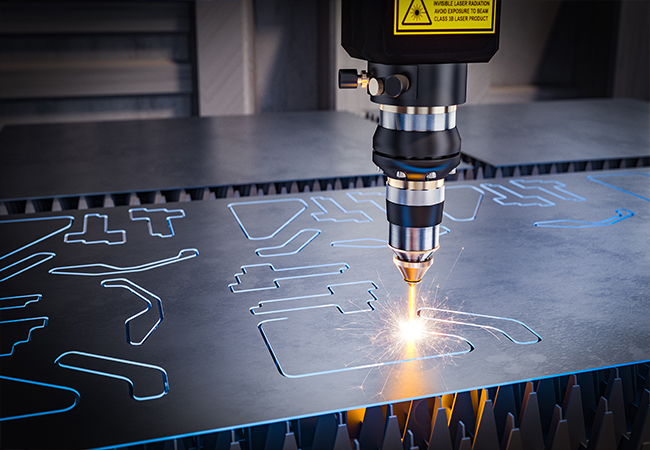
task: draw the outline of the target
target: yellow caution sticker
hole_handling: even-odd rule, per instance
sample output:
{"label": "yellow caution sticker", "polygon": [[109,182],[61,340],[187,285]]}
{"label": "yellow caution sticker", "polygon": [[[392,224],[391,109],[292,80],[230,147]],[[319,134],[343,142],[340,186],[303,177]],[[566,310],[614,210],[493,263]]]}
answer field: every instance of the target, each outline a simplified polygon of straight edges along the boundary
{"label": "yellow caution sticker", "polygon": [[395,0],[395,10],[394,35],[439,34],[490,34],[495,32],[496,0]]}

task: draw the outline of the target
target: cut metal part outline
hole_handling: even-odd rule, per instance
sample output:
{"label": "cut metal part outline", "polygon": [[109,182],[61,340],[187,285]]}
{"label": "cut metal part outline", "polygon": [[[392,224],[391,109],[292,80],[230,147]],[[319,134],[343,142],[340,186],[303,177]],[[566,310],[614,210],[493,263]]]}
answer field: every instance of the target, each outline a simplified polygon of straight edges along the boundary
{"label": "cut metal part outline", "polygon": [[[519,206],[523,207],[530,206],[536,206],[545,207],[554,206],[556,204],[542,197],[534,195],[526,196],[518,193],[500,184],[480,183],[480,187],[496,195],[492,200],[503,206]],[[520,199],[535,199],[539,201],[537,202],[525,203],[513,201],[509,202],[505,201],[508,197],[508,195],[498,192],[497,189],[504,191],[508,194]]]}
{"label": "cut metal part outline", "polygon": [[34,218],[22,219],[6,220],[0,221],[0,225],[7,223],[35,222],[40,221],[45,221],[61,219],[68,219],[68,224],[52,232],[21,247],[0,257],[0,260],[4,259],[25,249],[29,247],[39,243],[45,240],[70,228],[75,218],[72,216],[51,216],[53,217]]}
{"label": "cut metal part outline", "polygon": [[[228,204],[227,206],[235,218],[237,222],[247,238],[250,240],[264,240],[269,239],[275,236],[287,226],[308,208],[308,204],[304,200],[296,198],[289,199],[278,199],[244,202],[237,202]],[[255,237],[251,236],[249,232],[246,228],[237,214],[234,207],[258,204],[263,204],[280,203],[283,202],[298,202],[302,204],[302,208],[283,224],[268,236]]]}
{"label": "cut metal part outline", "polygon": [[[125,360],[112,357],[94,354],[78,351],[67,351],[58,356],[53,362],[61,367],[74,370],[121,380],[127,382],[130,397],[138,401],[143,401],[159,399],[169,392],[169,385],[167,372],[162,367],[150,364],[143,363],[130,360]],[[107,361],[136,366],[159,371],[162,376],[163,388],[163,392],[155,395],[138,397],[134,393],[134,385],[132,380],[125,376],[107,372],[103,372],[82,367],[64,364],[60,360],[68,355],[76,355],[103,360]]]}
{"label": "cut metal part outline", "polygon": [[650,198],[640,195],[622,188],[616,186],[605,182],[599,178],[613,177],[634,176],[638,176],[638,175],[650,178],[649,174],[642,172],[625,172],[621,173],[617,172],[616,173],[606,174],[591,175],[586,178],[589,180],[611,188],[625,193],[641,199],[646,201],[650,201]]}
{"label": "cut metal part outline", "polygon": [[[50,274],[67,275],[92,276],[106,276],[139,272],[145,271],[193,258],[199,255],[199,250],[192,248],[190,249],[182,249],[176,256],[135,266],[127,267],[121,267],[100,263],[85,264],[79,265],[56,267],[49,271]],[[109,271],[97,272],[84,271],[79,269],[94,269],[109,269]]]}
{"label": "cut metal part outline", "polygon": [[16,415],[17,416],[0,417],[0,422],[31,417],[34,417],[59,413],[70,411],[72,409],[79,403],[80,397],[80,393],[76,390],[69,387],[29,380],[0,375],[0,379],[34,385],[57,389],[74,393],[74,400],[73,404],[65,408],[43,411],[35,413]]}
{"label": "cut metal part outline", "polygon": [[[284,281],[292,279],[306,278],[338,274],[351,267],[345,263],[332,263],[330,264],[326,264],[307,266],[276,269],[273,264],[258,264],[242,266],[241,268],[242,272],[234,275],[236,282],[228,285],[231,292],[236,293],[241,293],[280,288],[280,281]],[[330,267],[338,269],[334,271],[310,274],[279,277],[272,279],[273,286],[247,289],[235,289],[236,286],[240,286],[242,283],[240,278],[248,272],[246,270],[254,267],[267,267],[274,272],[287,272],[304,270],[328,268]]]}
{"label": "cut metal part outline", "polygon": [[[472,216],[468,218],[456,218],[446,211],[443,211],[443,215],[452,220],[458,222],[467,222],[475,220],[480,206],[485,194],[483,190],[471,185],[446,185],[446,190],[453,189],[464,189],[469,188],[479,193],[479,197],[474,210]],[[449,232],[449,229],[446,230]]]}
{"label": "cut metal part outline", "polygon": [[[372,222],[372,218],[364,212],[360,210],[352,211],[348,211],[345,209],[337,202],[333,198],[319,196],[309,198],[315,203],[317,207],[321,209],[321,212],[313,213],[310,215],[317,221],[331,221],[337,223],[350,222],[363,223]],[[344,214],[361,214],[366,219],[358,219],[354,218],[344,219],[337,219],[324,217],[330,212],[320,203],[326,201],[330,202]]]}
{"label": "cut metal part outline", "polygon": [[[382,213],[386,214],[386,209],[375,201],[375,200],[369,197],[379,197],[385,201],[385,192],[374,192],[370,193],[356,192],[350,192],[345,194],[356,203],[370,203],[379,209]],[[366,197],[366,199],[361,200],[356,198],[355,196]]]}
{"label": "cut metal part outline", "polygon": [[[515,179],[508,182],[522,189],[530,190],[531,189],[537,189],[565,201],[571,201],[582,202],[586,199],[567,190],[566,189],[566,184],[560,182],[555,180],[531,180]],[[553,185],[553,191],[539,186],[539,184],[548,185]],[[565,194],[563,196],[559,193]]]}
{"label": "cut metal part outline", "polygon": [[[518,320],[510,318],[473,313],[463,312],[431,307],[423,307],[418,309],[417,314],[420,317],[426,320],[469,326],[499,332],[512,342],[520,345],[535,344],[542,341],[542,337],[531,328],[524,323]],[[528,341],[519,341],[515,339],[502,329],[487,325],[483,325],[476,323],[451,319],[446,319],[422,316],[422,311],[431,311],[447,313],[449,314],[466,316],[469,318],[473,318],[509,321],[522,326],[528,331],[534,335],[536,339]]]}
{"label": "cut metal part outline", "polygon": [[12,355],[16,346],[20,344],[24,344],[30,342],[32,337],[32,332],[37,329],[43,329],[48,323],[49,318],[45,316],[38,317],[33,317],[17,319],[14,320],[0,321],[0,325],[4,324],[25,322],[38,320],[43,321],[41,325],[31,327],[28,333],[27,339],[14,342],[10,352],[4,354],[0,354],[0,357],[4,357]]}
{"label": "cut metal part outline", "polygon": [[42,256],[43,258],[40,260],[1,279],[0,278],[0,282],[3,282],[47,261],[51,259],[57,255],[51,252],[38,252],[40,253],[35,253],[4,267],[0,268],[0,272],[7,270],[24,263],[29,260],[33,258]]}
{"label": "cut metal part outline", "polygon": [[[290,238],[284,243],[282,245],[270,247],[262,247],[255,250],[256,254],[261,257],[288,256],[297,254],[323,232],[318,229],[303,229]],[[302,234],[310,231],[312,235],[294,251],[281,253],[269,253],[270,250],[276,250],[284,248],[288,246]]]}
{"label": "cut metal part outline", "polygon": [[[154,209],[142,208],[132,208],[128,210],[131,221],[146,221],[148,226],[149,234],[155,237],[166,238],[173,237],[175,234],[171,220],[186,217],[185,213],[183,209],[168,210],[167,208],[158,208]],[[154,213],[163,212],[169,215],[165,218],[169,229],[169,234],[158,233],[154,233],[151,218],[147,216],[136,217],[132,216],[134,212]]]}
{"label": "cut metal part outline", "polygon": [[[159,325],[164,318],[162,302],[159,297],[127,279],[121,278],[104,280],[100,283],[102,287],[111,288],[117,287],[126,289],[148,303],[145,309],[130,317],[125,321],[126,335],[127,342],[131,345],[142,345]],[[157,311],[159,317],[157,321],[140,341],[135,342],[131,339],[130,322],[147,313],[153,306],[152,301],[146,296],[148,296],[154,299],[157,305]]]}
{"label": "cut metal part outline", "polygon": [[570,219],[564,219],[534,222],[534,226],[540,227],[563,228],[584,228],[608,226],[626,219],[635,215],[632,211],[625,209],[616,209],[615,211],[616,215],[604,220],[596,222],[582,221]]}
{"label": "cut metal part outline", "polygon": [[[84,214],[83,228],[81,232],[72,232],[64,235],[64,243],[71,243],[96,244],[102,243],[109,245],[117,245],[126,243],[126,230],[118,230],[108,231],[108,215],[103,215],[96,213]],[[88,230],[88,218],[93,217],[103,219],[104,234],[121,234],[121,240],[112,242],[106,239],[104,240],[88,241],[82,238],[72,240],[70,237],[78,236],[82,236],[86,234]]]}
{"label": "cut metal part outline", "polygon": [[[375,309],[371,302],[379,300],[376,295],[371,291],[379,289],[373,281],[367,280],[360,281],[327,285],[328,293],[310,295],[284,298],[259,301],[257,306],[249,308],[253,315],[259,315],[279,313],[285,313],[295,311],[319,308],[331,306],[336,307],[339,312],[343,314],[352,314],[361,312],[374,311]],[[372,296],[372,299],[367,300],[366,303],[369,306],[369,310],[344,311],[338,303],[334,303],[322,304],[311,306],[280,309],[269,311],[257,311],[265,305],[263,304],[272,303],[287,302],[297,300],[301,300],[313,298],[327,297],[335,295],[335,287],[347,286],[370,283],[372,287],[366,291]]]}
{"label": "cut metal part outline", "polygon": [[[357,248],[386,248],[388,244],[388,241],[379,239],[371,238],[364,238],[360,239],[355,239],[334,241],[329,244],[334,247]],[[363,243],[368,243],[367,245]]]}
{"label": "cut metal part outline", "polygon": [[372,368],[423,360],[454,356],[469,353],[473,351],[476,347],[468,340],[460,336],[443,333],[426,331],[422,333],[433,336],[446,337],[459,340],[469,345],[466,350],[433,355],[423,356],[400,360],[364,364],[356,366],[351,366],[335,369],[299,374],[289,374],[283,368],[263,328],[264,324],[288,320],[288,316],[279,318],[273,318],[262,321],[258,324],[258,328],[270,353],[276,367],[281,375],[288,378],[299,378],[345,372],[355,370],[372,369]]}
{"label": "cut metal part outline", "polygon": [[[30,294],[26,295],[15,296],[5,297],[0,297],[0,310],[5,310],[23,308],[27,307],[28,304],[32,303],[36,303],[42,299],[42,294]],[[11,306],[2,306],[4,301],[18,300],[20,299],[29,299],[21,305]],[[11,302],[7,302],[6,304]],[[22,302],[22,300],[19,301]]]}

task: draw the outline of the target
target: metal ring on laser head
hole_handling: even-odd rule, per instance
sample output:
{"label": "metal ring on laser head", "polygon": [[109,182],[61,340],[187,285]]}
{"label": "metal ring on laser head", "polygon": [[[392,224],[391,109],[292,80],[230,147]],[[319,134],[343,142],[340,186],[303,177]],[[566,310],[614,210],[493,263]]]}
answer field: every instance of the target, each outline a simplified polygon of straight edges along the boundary
{"label": "metal ring on laser head", "polygon": [[408,114],[443,114],[457,111],[457,105],[443,106],[434,106],[430,107],[424,106],[400,106],[394,105],[380,104],[380,111],[384,111],[393,113]]}
{"label": "metal ring on laser head", "polygon": [[430,251],[439,246],[439,226],[418,228],[412,227],[405,227],[391,223],[389,226],[389,246],[402,250],[419,252]]}
{"label": "metal ring on laser head", "polygon": [[405,114],[389,112],[380,109],[380,116],[379,125],[384,128],[393,130],[410,131],[441,131],[451,129],[456,127],[456,111],[443,114]]}
{"label": "metal ring on laser head", "polygon": [[386,199],[393,203],[409,206],[427,206],[442,203],[445,199],[445,193],[444,186],[440,188],[425,190],[400,189],[387,185],[386,188]]}
{"label": "metal ring on laser head", "polygon": [[407,180],[403,180],[395,178],[387,177],[387,181],[386,184],[399,189],[422,190],[427,190],[439,188],[444,186],[444,178],[440,178],[435,180],[419,181]]}

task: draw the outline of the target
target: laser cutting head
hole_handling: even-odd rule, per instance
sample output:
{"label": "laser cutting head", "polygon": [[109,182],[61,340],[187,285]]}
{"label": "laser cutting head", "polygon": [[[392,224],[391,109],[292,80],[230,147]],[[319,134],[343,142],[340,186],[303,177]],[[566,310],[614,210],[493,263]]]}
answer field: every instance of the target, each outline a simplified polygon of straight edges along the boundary
{"label": "laser cutting head", "polygon": [[499,0],[485,0],[483,7],[473,15],[453,16],[452,8],[434,8],[432,0],[423,0],[416,4],[409,0],[342,0],[342,45],[350,56],[368,61],[368,70],[358,74],[356,70],[340,70],[339,75],[339,88],[366,88],[371,101],[380,105],[379,124],[373,138],[373,161],[387,177],[386,194],[386,208],[389,225],[389,246],[394,253],[394,262],[408,284],[419,283],[433,263],[433,253],[439,248],[438,235],[443,215],[445,178],[454,172],[460,161],[461,140],[456,125],[456,107],[466,101],[467,62],[488,62],[498,48]]}

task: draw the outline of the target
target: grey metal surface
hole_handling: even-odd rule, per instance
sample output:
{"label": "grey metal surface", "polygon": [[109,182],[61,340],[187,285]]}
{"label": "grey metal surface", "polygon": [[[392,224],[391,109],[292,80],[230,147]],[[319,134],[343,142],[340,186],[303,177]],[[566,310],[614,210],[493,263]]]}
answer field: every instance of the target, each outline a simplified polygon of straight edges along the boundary
{"label": "grey metal surface", "polygon": [[644,101],[627,99],[591,99],[587,100],[562,100],[513,104],[460,106],[457,113],[457,124],[463,140],[463,153],[493,166],[508,166],[578,161],[587,161],[650,156],[650,104]]}
{"label": "grey metal surface", "polygon": [[373,123],[348,113],[323,111],[247,116],[39,125],[10,125],[0,131],[0,147],[3,153],[0,168],[0,199],[4,200],[89,194],[115,193],[300,180],[353,176],[376,175],[377,171],[371,160],[371,140],[375,127]]}
{"label": "grey metal surface", "polygon": [[[647,360],[650,353],[650,253],[650,174],[647,169],[630,172],[577,173],[490,182],[471,181],[448,186],[442,234],[435,264],[418,289],[418,321],[430,334],[410,347],[394,323],[406,317],[407,288],[391,260],[391,251],[384,246],[388,227],[382,209],[384,189],[311,193],[255,199],[228,199],[163,205],[168,211],[149,212],[126,207],[72,212],[67,219],[21,221],[26,215],[0,220],[0,298],[32,295],[26,300],[0,299],[0,353],[10,348],[12,355],[0,357],[0,413],[3,418],[66,409],[78,401],[69,411],[0,422],[1,448],[66,448],[107,447],[299,417]],[[80,371],[76,367],[133,378],[133,399],[126,380]],[[52,217],[58,214],[36,214],[28,218]],[[138,317],[149,301],[151,309]]]}

